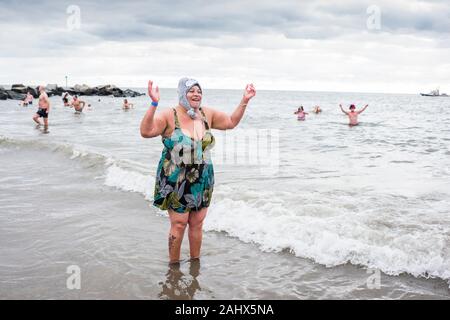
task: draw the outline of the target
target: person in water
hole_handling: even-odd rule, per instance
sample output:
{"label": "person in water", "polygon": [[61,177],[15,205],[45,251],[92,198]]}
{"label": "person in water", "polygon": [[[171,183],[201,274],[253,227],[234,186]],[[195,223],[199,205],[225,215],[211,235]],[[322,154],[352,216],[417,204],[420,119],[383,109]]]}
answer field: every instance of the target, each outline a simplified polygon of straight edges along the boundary
{"label": "person in water", "polygon": [[81,113],[86,104],[85,102],[78,99],[78,96],[75,95],[71,104],[72,108],[73,106],[74,108],[77,113]]}
{"label": "person in water", "polygon": [[21,103],[22,106],[25,107],[29,105],[32,105],[33,104],[33,100],[34,98],[32,94],[28,91],[26,96]]}
{"label": "person in water", "polygon": [[50,110],[50,103],[49,98],[45,90],[44,86],[39,86],[39,91],[40,93],[38,106],[39,106],[38,110],[33,118],[34,121],[39,125],[41,125],[41,123],[38,119],[42,117],[44,122],[44,125],[47,129],[48,125],[48,117]]}
{"label": "person in water", "polygon": [[296,114],[297,114],[297,119],[300,121],[304,121],[305,119],[305,115],[308,115],[308,113],[304,111],[303,105],[302,107],[301,105],[296,112],[293,113]]}
{"label": "person in water", "polygon": [[312,112],[316,114],[318,114],[322,112],[322,108],[321,110],[320,106],[316,106],[314,107]]}
{"label": "person in water", "polygon": [[62,100],[64,104],[64,106],[69,107],[71,107],[71,103],[69,102],[69,98],[71,98],[71,97],[67,91],[66,94],[65,92],[62,98]]}
{"label": "person in water", "polygon": [[211,202],[214,184],[214,171],[209,152],[215,143],[215,139],[210,129],[227,130],[235,128],[241,120],[250,101],[257,94],[253,84],[247,84],[242,99],[231,115],[215,109],[201,105],[203,94],[202,89],[198,81],[188,78],[181,78],[178,85],[178,94],[179,102],[177,106],[163,110],[155,115],[160,97],[159,88],[150,80],[148,84],[148,93],[152,101],[151,105],[141,122],[140,131],[142,137],[149,138],[161,136],[164,148],[157,169],[153,204],[161,210],[167,210],[170,220],[170,230],[168,238],[168,244],[170,263],[178,263],[180,259],[180,249],[187,225],[191,259],[199,259],[202,240],[202,226]]}
{"label": "person in water", "polygon": [[124,110],[129,109],[134,107],[134,104],[127,101],[129,100],[125,99],[124,98],[123,108]]}
{"label": "person in water", "polygon": [[358,115],[365,111],[368,106],[367,104],[365,107],[358,111],[354,111],[356,110],[356,106],[353,104],[351,104],[349,108],[350,112],[345,111],[340,103],[339,107],[340,106],[341,111],[347,115],[349,119],[349,124],[350,126],[354,126],[358,125]]}

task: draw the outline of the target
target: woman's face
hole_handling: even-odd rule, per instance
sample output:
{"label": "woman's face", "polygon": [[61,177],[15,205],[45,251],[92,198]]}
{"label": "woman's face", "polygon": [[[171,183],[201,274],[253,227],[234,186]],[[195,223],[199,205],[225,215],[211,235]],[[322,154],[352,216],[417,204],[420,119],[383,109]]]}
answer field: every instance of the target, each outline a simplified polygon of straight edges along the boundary
{"label": "woman's face", "polygon": [[192,108],[199,108],[201,104],[202,94],[202,93],[201,89],[197,86],[193,86],[188,92],[187,95],[187,99],[189,103]]}

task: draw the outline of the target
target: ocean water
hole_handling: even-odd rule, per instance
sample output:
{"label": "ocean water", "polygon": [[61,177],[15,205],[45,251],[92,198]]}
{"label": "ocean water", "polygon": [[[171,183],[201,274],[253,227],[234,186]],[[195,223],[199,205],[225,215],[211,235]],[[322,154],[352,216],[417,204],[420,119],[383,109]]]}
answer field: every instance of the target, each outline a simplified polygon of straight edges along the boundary
{"label": "ocean water", "polygon": [[[215,167],[216,185],[205,225],[202,266],[184,265],[189,271],[167,269],[166,236],[169,225],[165,213],[151,206],[156,168],[162,149],[161,138],[143,139],[139,133],[139,124],[149,104],[148,97],[130,99],[136,108],[126,111],[121,110],[122,99],[107,97],[81,97],[93,106],[80,115],[63,106],[59,97],[52,97],[49,132],[36,127],[31,119],[37,106],[23,108],[15,101],[0,101],[0,241],[0,298],[274,298],[450,298],[450,98],[428,98],[412,95],[272,91],[258,91],[237,129],[226,132],[213,130],[217,142],[212,154]],[[231,113],[240,100],[241,90],[204,90],[203,104]],[[87,283],[80,292],[65,289],[66,265],[80,265]],[[347,118],[339,109],[338,104],[370,105],[360,116],[360,126],[349,128]],[[369,291],[364,285],[371,269],[382,274],[381,289]],[[293,113],[300,104],[309,112],[314,105],[320,105],[324,113],[317,115],[310,113],[304,122],[298,121]],[[176,90],[162,89],[161,109],[176,105]],[[188,273],[197,294],[176,287]],[[235,285],[224,285],[224,278],[236,279]],[[187,236],[183,245],[186,254]],[[202,285],[197,283],[200,273]]]}

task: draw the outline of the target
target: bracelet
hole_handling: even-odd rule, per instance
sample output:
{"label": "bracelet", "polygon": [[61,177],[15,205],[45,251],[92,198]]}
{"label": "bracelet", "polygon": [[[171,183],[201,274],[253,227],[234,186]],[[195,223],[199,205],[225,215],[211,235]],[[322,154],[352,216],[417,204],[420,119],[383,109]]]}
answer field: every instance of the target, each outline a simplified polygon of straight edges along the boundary
{"label": "bracelet", "polygon": [[240,104],[241,105],[245,107],[248,105],[249,101],[245,102],[244,103],[243,98]]}
{"label": "bracelet", "polygon": [[151,104],[153,107],[157,107],[158,106],[158,102],[153,102],[153,100]]}

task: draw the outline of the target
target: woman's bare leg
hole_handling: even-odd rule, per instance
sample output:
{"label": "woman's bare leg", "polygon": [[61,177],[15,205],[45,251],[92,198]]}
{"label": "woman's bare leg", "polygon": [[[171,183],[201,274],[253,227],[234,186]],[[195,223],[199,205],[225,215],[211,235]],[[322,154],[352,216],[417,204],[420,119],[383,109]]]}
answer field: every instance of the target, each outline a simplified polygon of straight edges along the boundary
{"label": "woman's bare leg", "polygon": [[168,210],[169,215],[171,224],[169,235],[168,244],[170,263],[174,263],[179,262],[180,258],[180,254],[181,246],[184,234],[189,217],[189,213],[178,213],[172,210]]}
{"label": "woman's bare leg", "polygon": [[194,211],[190,213],[188,221],[189,227],[188,233],[190,248],[190,255],[192,259],[200,257],[200,253],[202,241],[202,232],[203,222],[206,216],[208,208],[203,208],[198,211]]}

